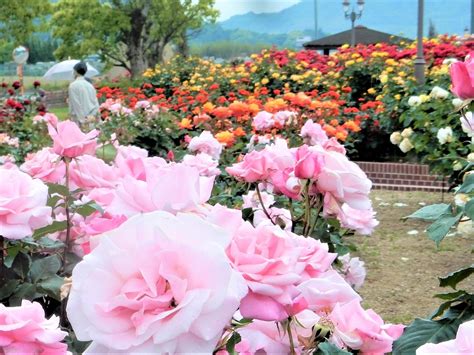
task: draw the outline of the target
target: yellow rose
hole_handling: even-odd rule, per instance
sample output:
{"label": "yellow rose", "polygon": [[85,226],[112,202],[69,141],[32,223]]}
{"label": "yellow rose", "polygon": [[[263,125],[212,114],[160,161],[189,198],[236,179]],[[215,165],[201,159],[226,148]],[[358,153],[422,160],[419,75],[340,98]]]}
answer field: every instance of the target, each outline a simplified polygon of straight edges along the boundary
{"label": "yellow rose", "polygon": [[269,83],[269,79],[265,77],[265,79],[264,77],[261,81],[262,85],[265,85]]}
{"label": "yellow rose", "polygon": [[354,60],[348,60],[350,61],[346,61],[345,64],[346,67],[353,65],[355,62]]}
{"label": "yellow rose", "polygon": [[376,92],[377,91],[373,88],[369,88],[367,91],[369,94],[374,95]]}

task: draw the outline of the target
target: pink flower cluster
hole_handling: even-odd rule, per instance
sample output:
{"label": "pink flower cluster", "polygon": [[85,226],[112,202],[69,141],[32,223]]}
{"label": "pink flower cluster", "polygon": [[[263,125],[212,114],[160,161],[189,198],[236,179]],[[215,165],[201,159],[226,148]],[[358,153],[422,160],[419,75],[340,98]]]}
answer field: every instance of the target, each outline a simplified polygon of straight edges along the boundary
{"label": "pink flower cluster", "polygon": [[253,119],[252,124],[256,131],[266,131],[276,127],[280,128],[284,126],[291,121],[291,118],[296,116],[295,112],[287,111],[280,111],[274,114],[266,111],[262,111],[257,113]]}
{"label": "pink flower cluster", "polygon": [[369,198],[372,183],[363,171],[345,155],[345,149],[337,141],[328,139],[317,124],[308,121],[303,128],[302,136],[306,137],[309,143],[316,143],[312,146],[304,145],[297,148],[288,148],[286,141],[280,138],[260,151],[254,150],[244,156],[242,161],[226,168],[227,172],[239,180],[251,183],[262,183],[266,185],[268,190],[278,194],[284,195],[291,199],[300,200],[303,194],[308,194],[312,196],[321,196],[323,207],[323,216],[328,217],[335,217],[339,219],[343,227],[353,229],[362,234],[370,234],[378,223]]}
{"label": "pink flower cluster", "polygon": [[66,337],[67,333],[58,329],[59,323],[59,318],[53,315],[49,320],[45,319],[45,315],[42,307],[39,303],[23,300],[20,307],[6,307],[0,303],[0,348],[3,354],[37,354],[60,355],[67,354],[67,345],[60,342]]}

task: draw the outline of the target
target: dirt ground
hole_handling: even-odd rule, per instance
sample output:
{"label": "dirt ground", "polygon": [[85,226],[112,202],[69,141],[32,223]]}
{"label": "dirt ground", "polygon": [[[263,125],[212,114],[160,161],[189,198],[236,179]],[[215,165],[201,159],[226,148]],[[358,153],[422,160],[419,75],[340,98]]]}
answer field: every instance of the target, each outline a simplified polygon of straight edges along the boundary
{"label": "dirt ground", "polygon": [[[433,241],[429,240],[424,231],[428,224],[423,222],[411,220],[402,221],[401,218],[410,214],[422,207],[422,204],[441,203],[441,193],[386,191],[373,191],[372,196],[373,205],[380,223],[373,235],[369,237],[359,236],[353,237],[358,250],[354,255],[360,256],[366,263],[367,275],[365,283],[359,291],[363,297],[365,308],[372,308],[388,322],[400,322],[406,324],[410,323],[415,317],[427,317],[442,301],[432,297],[437,293],[447,292],[451,290],[438,287],[438,276],[443,276],[473,262],[474,258],[473,249],[474,237],[457,234],[445,238],[438,249]],[[468,280],[462,285],[474,291],[474,282]]]}

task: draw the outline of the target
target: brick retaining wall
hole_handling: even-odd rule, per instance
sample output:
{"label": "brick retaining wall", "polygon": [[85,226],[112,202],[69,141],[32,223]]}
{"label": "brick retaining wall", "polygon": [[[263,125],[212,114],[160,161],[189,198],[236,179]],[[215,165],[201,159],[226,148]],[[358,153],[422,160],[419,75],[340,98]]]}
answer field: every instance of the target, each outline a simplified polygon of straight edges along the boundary
{"label": "brick retaining wall", "polygon": [[443,177],[430,174],[428,166],[422,164],[400,163],[370,162],[356,162],[372,181],[374,189],[383,189],[403,191],[424,191],[439,192],[446,191],[448,187]]}
{"label": "brick retaining wall", "polygon": [[45,93],[44,101],[47,107],[61,107],[67,105],[67,97],[68,93],[67,90],[61,90],[57,91],[50,91]]}

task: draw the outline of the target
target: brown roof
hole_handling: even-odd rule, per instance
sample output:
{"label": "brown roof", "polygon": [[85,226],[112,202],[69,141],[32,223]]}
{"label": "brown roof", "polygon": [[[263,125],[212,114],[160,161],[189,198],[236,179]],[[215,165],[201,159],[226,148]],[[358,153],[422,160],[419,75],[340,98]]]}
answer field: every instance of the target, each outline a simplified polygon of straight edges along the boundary
{"label": "brown roof", "polygon": [[[356,43],[367,44],[373,44],[382,42],[387,43],[392,43],[402,41],[412,41],[409,39],[370,29],[360,25],[355,27],[355,33]],[[347,30],[339,33],[305,43],[304,46],[307,49],[337,48],[347,43],[351,43],[351,30]]]}

